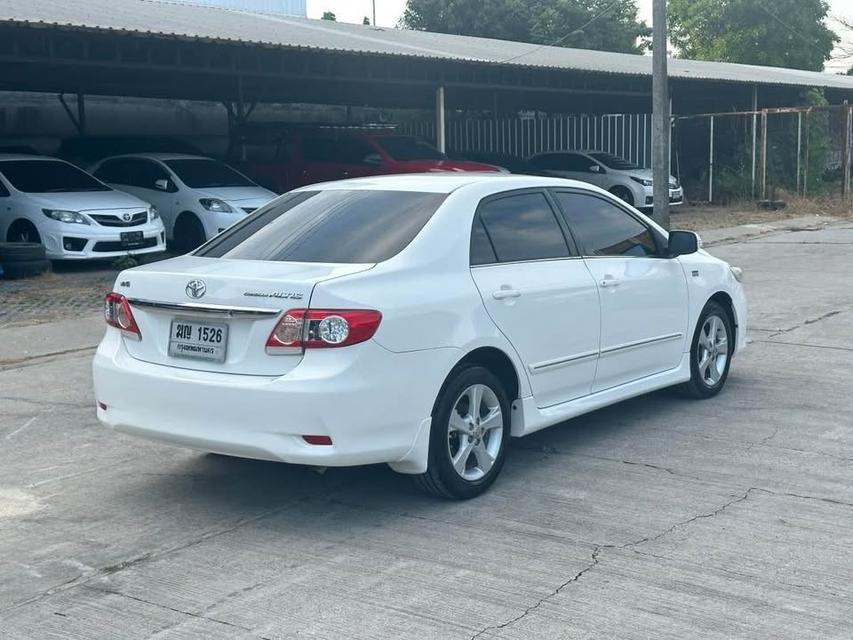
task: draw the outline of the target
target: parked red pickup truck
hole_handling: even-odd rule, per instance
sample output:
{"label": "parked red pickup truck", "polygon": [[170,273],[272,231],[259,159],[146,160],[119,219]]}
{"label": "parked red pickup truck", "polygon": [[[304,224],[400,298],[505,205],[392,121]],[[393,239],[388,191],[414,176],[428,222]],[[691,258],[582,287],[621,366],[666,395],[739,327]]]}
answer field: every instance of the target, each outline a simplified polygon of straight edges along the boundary
{"label": "parked red pickup truck", "polygon": [[322,182],[350,178],[389,174],[435,172],[498,172],[500,168],[493,165],[462,160],[451,160],[428,143],[413,136],[358,131],[329,129],[314,131],[298,131],[287,134],[275,143],[274,151],[269,149],[269,142],[265,152],[258,153],[258,145],[253,143],[251,157],[257,158],[242,163],[243,171],[261,185],[280,193],[302,186]]}

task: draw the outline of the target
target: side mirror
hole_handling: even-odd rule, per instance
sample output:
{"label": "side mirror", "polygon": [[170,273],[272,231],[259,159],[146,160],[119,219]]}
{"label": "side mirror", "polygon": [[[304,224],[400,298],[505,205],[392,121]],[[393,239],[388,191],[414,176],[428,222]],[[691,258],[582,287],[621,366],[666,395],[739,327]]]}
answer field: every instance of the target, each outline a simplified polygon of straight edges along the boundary
{"label": "side mirror", "polygon": [[681,231],[677,230],[669,232],[668,249],[668,255],[672,258],[682,255],[689,255],[697,252],[701,245],[701,241],[699,237],[696,233],[689,231]]}
{"label": "side mirror", "polygon": [[171,183],[167,178],[162,178],[156,180],[154,184],[155,188],[161,191],[168,192],[171,190]]}
{"label": "side mirror", "polygon": [[595,164],[596,165],[591,165],[588,169],[589,172],[594,173],[599,173],[601,172],[601,168],[599,165]]}
{"label": "side mirror", "polygon": [[380,155],[375,153],[373,154],[369,154],[363,158],[363,163],[370,165],[377,166],[382,164],[382,159]]}

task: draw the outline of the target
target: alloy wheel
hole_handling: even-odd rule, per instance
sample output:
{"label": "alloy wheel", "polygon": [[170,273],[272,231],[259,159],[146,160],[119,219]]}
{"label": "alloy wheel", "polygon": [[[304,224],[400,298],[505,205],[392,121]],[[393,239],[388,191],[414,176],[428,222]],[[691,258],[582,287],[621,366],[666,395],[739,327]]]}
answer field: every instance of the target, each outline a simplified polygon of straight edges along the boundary
{"label": "alloy wheel", "polygon": [[500,452],[503,435],[504,420],[499,399],[492,389],[482,384],[475,384],[463,391],[454,403],[450,415],[447,432],[447,447],[451,464],[458,475],[468,481],[479,481],[491,470]]}
{"label": "alloy wheel", "polygon": [[704,384],[709,387],[713,387],[719,384],[725,372],[729,354],[728,333],[725,322],[717,315],[710,315],[706,319],[700,332],[696,356],[698,370]]}

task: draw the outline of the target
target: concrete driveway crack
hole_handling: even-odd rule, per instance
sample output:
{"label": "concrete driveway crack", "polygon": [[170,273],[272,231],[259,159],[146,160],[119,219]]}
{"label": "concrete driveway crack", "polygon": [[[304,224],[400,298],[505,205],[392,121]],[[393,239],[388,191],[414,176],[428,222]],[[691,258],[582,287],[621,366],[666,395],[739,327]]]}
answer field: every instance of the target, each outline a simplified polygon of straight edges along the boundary
{"label": "concrete driveway crack", "polygon": [[561,591],[579,580],[587,573],[593,569],[598,564],[600,554],[605,546],[599,545],[594,548],[591,557],[591,562],[568,580],[560,585],[549,594],[542,598],[532,605],[528,607],[519,615],[503,623],[498,624],[485,627],[473,635],[470,640],[475,640],[487,632],[503,629],[515,624],[536,610],[548,601],[558,595]]}

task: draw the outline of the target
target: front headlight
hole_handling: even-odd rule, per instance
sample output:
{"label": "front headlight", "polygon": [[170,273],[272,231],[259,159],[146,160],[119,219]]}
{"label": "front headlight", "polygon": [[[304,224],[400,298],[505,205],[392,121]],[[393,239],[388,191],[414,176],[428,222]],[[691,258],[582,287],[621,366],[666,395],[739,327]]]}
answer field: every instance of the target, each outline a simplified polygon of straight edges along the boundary
{"label": "front headlight", "polygon": [[640,178],[631,176],[631,180],[632,180],[639,183],[645,187],[649,187],[653,186],[653,181],[650,179]]}
{"label": "front headlight", "polygon": [[730,266],[730,270],[734,278],[739,282],[743,282],[743,272],[742,268],[736,267],[734,266]]}
{"label": "front headlight", "polygon": [[152,222],[160,217],[159,213],[156,207],[152,205],[152,206],[149,207],[149,222]]}
{"label": "front headlight", "polygon": [[63,223],[88,225],[92,224],[83,215],[75,211],[65,210],[43,209],[44,216]]}
{"label": "front headlight", "polygon": [[203,198],[198,201],[206,210],[218,213],[232,213],[233,209],[225,202],[219,199],[213,198]]}

